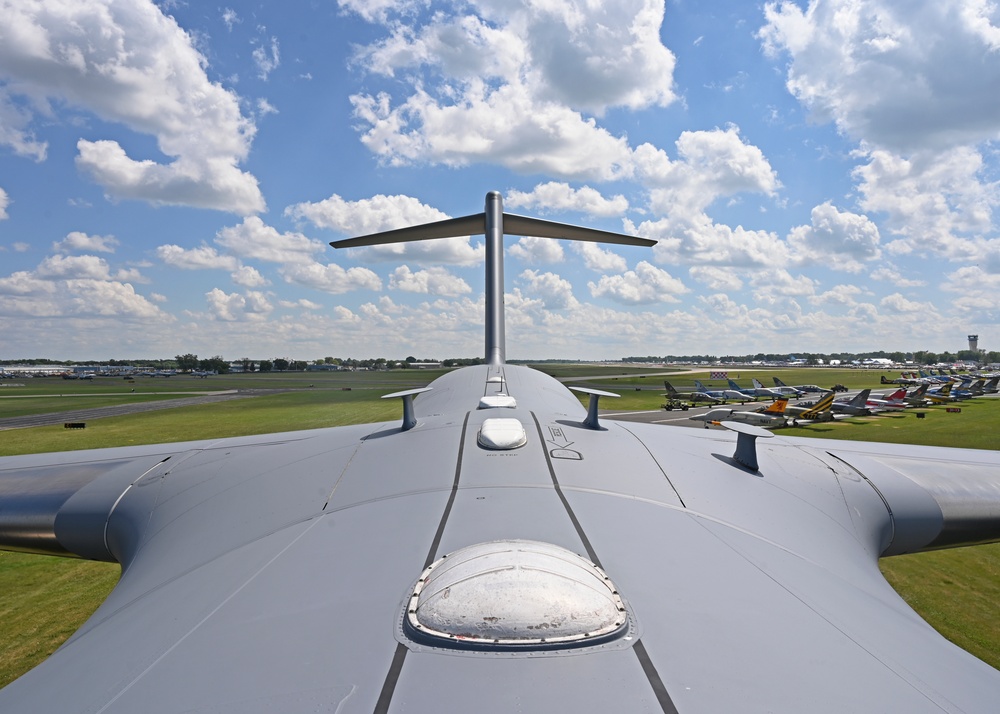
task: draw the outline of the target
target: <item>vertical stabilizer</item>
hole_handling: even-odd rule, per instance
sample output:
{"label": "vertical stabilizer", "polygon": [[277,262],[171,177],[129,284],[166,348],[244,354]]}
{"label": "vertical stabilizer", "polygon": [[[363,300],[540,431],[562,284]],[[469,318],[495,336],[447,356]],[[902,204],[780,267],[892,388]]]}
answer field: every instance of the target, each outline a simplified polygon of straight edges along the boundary
{"label": "vertical stabilizer", "polygon": [[501,195],[494,190],[486,194],[485,209],[485,359],[488,365],[502,365],[505,361],[504,283],[503,256],[503,207]]}

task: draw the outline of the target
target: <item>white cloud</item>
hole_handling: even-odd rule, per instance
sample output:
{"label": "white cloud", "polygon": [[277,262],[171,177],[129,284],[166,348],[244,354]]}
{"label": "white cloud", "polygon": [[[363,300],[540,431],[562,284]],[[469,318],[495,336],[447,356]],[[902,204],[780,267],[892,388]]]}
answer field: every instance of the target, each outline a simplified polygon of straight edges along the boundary
{"label": "white cloud", "polygon": [[738,225],[735,229],[723,224],[716,224],[703,212],[689,218],[679,215],[657,221],[645,222],[639,226],[638,233],[644,237],[659,240],[653,249],[657,262],[668,265],[681,264],[699,264],[750,268],[784,263],[789,260],[788,245],[771,232],[747,230]]}
{"label": "white cloud", "polygon": [[671,161],[665,151],[644,143],[635,149],[634,163],[637,176],[651,189],[650,205],[658,215],[669,215],[680,212],[689,217],[702,212],[718,198],[748,192],[774,196],[780,185],[775,172],[759,148],[742,140],[738,126],[729,126],[724,130],[716,129],[709,131],[684,131],[676,141],[677,161]]}
{"label": "white cloud", "polygon": [[883,265],[869,273],[869,277],[873,280],[890,283],[900,288],[919,287],[927,286],[927,282],[923,280],[905,278],[899,270],[892,266],[888,265]]}
{"label": "white cloud", "polygon": [[53,250],[60,251],[92,251],[112,253],[115,252],[115,247],[120,243],[112,236],[89,235],[78,231],[74,231],[67,234],[66,238],[62,241],[53,244]]}
{"label": "white cloud", "polygon": [[[57,99],[93,112],[104,120],[123,124],[136,132],[155,136],[160,151],[172,160],[167,164],[129,157],[120,144],[111,140],[78,140],[77,166],[103,186],[111,197],[145,200],[155,204],[181,204],[248,214],[264,210],[264,202],[255,178],[237,167],[246,158],[255,130],[252,121],[241,115],[237,96],[206,77],[206,59],[195,49],[192,38],[154,4],[119,1],[66,3],[44,0],[30,3],[7,3],[4,8],[5,41],[0,42],[0,70],[10,79],[0,100],[3,115],[9,115],[13,93],[31,98],[33,107],[47,106],[45,98]],[[13,140],[31,143],[24,132]],[[36,158],[44,158],[43,150],[35,148]],[[1,138],[10,143],[9,133]]]}
{"label": "white cloud", "polygon": [[[107,264],[101,259],[94,256],[52,256],[39,265],[36,271],[19,271],[0,279],[0,313],[6,317],[57,318],[64,321],[80,318],[142,319],[145,325],[169,322],[173,320],[144,297],[136,293],[132,285],[111,278]],[[120,323],[115,324],[116,329],[121,329]]]}
{"label": "white cloud", "polygon": [[999,135],[996,118],[1000,111],[1000,63],[988,59],[997,53],[999,33],[995,5],[978,0],[925,0],[901,4],[884,0],[832,0],[828,2],[811,2],[805,11],[793,2],[768,3],[765,8],[766,23],[759,33],[766,51],[775,56],[786,52],[790,57],[786,87],[821,121],[834,121],[842,133],[880,148],[902,153],[930,149],[936,150],[994,139]]}
{"label": "white cloud", "polygon": [[311,263],[313,254],[324,252],[328,249],[327,245],[296,232],[282,232],[264,223],[259,217],[253,216],[244,219],[241,224],[221,229],[216,236],[215,242],[241,257],[282,264],[302,264]]}
{"label": "white cloud", "polygon": [[324,307],[320,304],[303,298],[296,301],[279,301],[279,306],[288,309],[301,309],[313,311],[319,310]]}
{"label": "white cloud", "polygon": [[817,284],[814,280],[802,275],[794,276],[785,269],[777,267],[772,267],[767,269],[753,271],[750,277],[750,283],[753,288],[755,300],[759,303],[770,305],[776,305],[781,304],[791,298],[802,297],[808,297],[814,294]]}
{"label": "white cloud", "polygon": [[243,22],[234,9],[226,7],[222,13],[222,19],[230,33],[234,26]]}
{"label": "white cloud", "polygon": [[976,259],[982,255],[984,247],[978,237],[993,230],[992,213],[1000,204],[1000,182],[985,183],[981,177],[984,172],[982,156],[976,149],[960,147],[942,152],[924,152],[905,159],[886,151],[872,150],[867,155],[869,163],[854,170],[854,176],[859,182],[858,189],[862,195],[861,206],[868,211],[885,213],[887,226],[898,239],[886,245],[888,250],[896,254],[919,252],[959,259]]}
{"label": "white cloud", "polygon": [[239,321],[244,320],[258,322],[263,321],[269,313],[273,311],[273,307],[262,292],[248,291],[242,295],[238,293],[226,293],[217,287],[205,294],[210,310],[216,319],[224,321]]}
{"label": "white cloud", "polygon": [[403,195],[388,196],[380,194],[356,201],[348,201],[334,193],[329,198],[313,203],[306,202],[293,205],[285,209],[284,214],[298,220],[307,220],[321,228],[326,228],[350,236],[366,235],[377,232],[438,221],[450,218],[447,214],[424,204],[415,198]]}
{"label": "white cloud", "polygon": [[265,42],[257,46],[252,52],[252,57],[258,69],[258,78],[265,81],[267,80],[271,72],[275,70],[280,64],[280,57],[279,44],[276,38],[272,37],[269,44]]}
{"label": "white cloud", "polygon": [[291,264],[279,270],[287,282],[312,288],[333,294],[339,294],[359,289],[382,290],[382,281],[374,272],[366,268],[354,267],[346,270],[340,266],[332,263],[324,265],[315,262]]}
{"label": "white cloud", "polygon": [[578,306],[579,304],[573,294],[573,289],[571,283],[563,278],[551,272],[540,273],[533,270],[524,270],[519,277],[524,289],[529,297],[541,300],[545,310],[561,310]]}
{"label": "white cloud", "polygon": [[[37,162],[43,162],[47,157],[48,146],[46,142],[36,140],[32,131],[28,128],[31,122],[32,114],[25,108],[15,105],[13,98],[8,95],[5,87],[0,86],[0,146],[9,147],[16,155],[32,159]],[[0,56],[0,71],[3,67],[2,54]]]}
{"label": "white cloud", "polygon": [[900,313],[918,313],[926,315],[930,318],[937,312],[932,303],[923,303],[912,301],[908,299],[899,293],[894,293],[885,297],[880,301],[880,305],[885,309],[891,312]]}
{"label": "white cloud", "polygon": [[454,297],[460,295],[469,293],[473,290],[464,280],[450,273],[446,269],[438,267],[412,272],[407,265],[396,267],[390,276],[389,288],[407,292]]}
{"label": "white cloud", "polygon": [[45,258],[38,266],[36,275],[41,278],[55,278],[70,279],[85,278],[95,280],[108,280],[110,276],[108,264],[103,259],[96,256],[72,256],[55,255]]}
{"label": "white cloud", "polygon": [[506,206],[533,209],[541,213],[552,212],[577,211],[592,216],[606,217],[623,215],[629,210],[629,203],[623,195],[617,195],[609,199],[596,190],[587,186],[575,190],[565,183],[549,182],[537,185],[530,193],[511,189],[505,196]]}
{"label": "white cloud", "polygon": [[736,292],[743,288],[743,282],[737,272],[731,269],[708,266],[693,266],[688,270],[691,278],[705,285],[710,289],[716,291]]}
{"label": "white cloud", "polygon": [[810,302],[826,307],[833,305],[849,306],[853,306],[857,304],[860,297],[867,293],[860,286],[854,285],[840,284],[820,294],[814,296],[810,298]]}
{"label": "white cloud", "polygon": [[863,215],[839,211],[829,201],[813,208],[811,212],[811,225],[794,227],[787,238],[797,264],[822,264],[835,269],[858,273],[864,268],[864,263],[881,258],[880,236],[877,226]]}
{"label": "white cloud", "polygon": [[527,236],[521,238],[507,249],[507,254],[529,263],[539,263],[546,264],[563,262],[565,256],[561,242],[553,239]]}
{"label": "white cloud", "polygon": [[0,187],[0,220],[4,220],[10,218],[6,210],[10,203],[10,200],[8,195],[4,189]]}
{"label": "white cloud", "polygon": [[156,247],[156,254],[159,259],[166,264],[183,269],[193,270],[198,269],[219,269],[231,271],[237,270],[239,263],[235,257],[227,255],[220,255],[215,248],[206,246],[190,249],[186,249],[176,245],[168,244]]}
{"label": "white cloud", "polygon": [[596,284],[592,282],[587,283],[593,297],[606,297],[621,303],[633,305],[660,302],[678,302],[677,295],[689,292],[682,282],[663,270],[656,267],[645,261],[640,261],[634,271],[628,271],[620,275],[602,277]]}
{"label": "white cloud", "polygon": [[609,250],[601,248],[597,244],[589,242],[573,242],[573,248],[576,253],[583,257],[585,265],[588,269],[598,272],[607,273],[624,273],[627,269],[627,262],[623,257]]}
{"label": "white cloud", "polygon": [[248,266],[239,266],[231,275],[232,281],[236,284],[247,288],[262,287],[272,284],[259,271],[252,267]]}
{"label": "white cloud", "polygon": [[[663,18],[663,4],[654,0],[633,0],[606,8],[598,3],[525,3],[498,7],[489,2],[467,4],[452,14],[440,9],[422,26],[413,27],[388,20],[389,36],[359,51],[358,62],[371,72],[407,82],[411,94],[397,103],[387,94],[351,96],[357,118],[368,126],[361,141],[390,165],[427,162],[458,166],[484,161],[499,163],[516,171],[546,173],[561,177],[609,179],[629,173],[627,142],[598,126],[583,113],[600,115],[609,107],[641,108],[672,103],[673,54],[660,42],[659,31]],[[386,5],[371,13],[349,4],[370,19],[387,18]]]}

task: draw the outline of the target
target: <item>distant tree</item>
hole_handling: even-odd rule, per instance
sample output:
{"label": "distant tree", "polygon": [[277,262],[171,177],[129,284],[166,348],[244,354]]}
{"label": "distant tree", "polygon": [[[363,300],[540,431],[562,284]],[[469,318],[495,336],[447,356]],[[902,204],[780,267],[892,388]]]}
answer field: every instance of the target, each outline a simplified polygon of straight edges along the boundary
{"label": "distant tree", "polygon": [[290,369],[294,371],[305,371],[307,367],[307,363],[302,360],[295,360],[290,363]]}
{"label": "distant tree", "polygon": [[182,355],[177,355],[175,358],[178,368],[183,371],[191,371],[197,369],[199,365],[199,359],[197,355],[189,353]]}
{"label": "distant tree", "polygon": [[247,357],[245,357],[241,360],[244,373],[249,373],[255,371],[255,363]]}
{"label": "distant tree", "polygon": [[289,367],[289,361],[285,359],[281,358],[276,358],[273,362],[273,366],[275,370],[280,371],[286,371]]}
{"label": "distant tree", "polygon": [[258,371],[262,372],[271,372],[273,367],[273,362],[266,360],[261,360],[258,364]]}
{"label": "distant tree", "polygon": [[219,355],[217,355],[210,358],[200,360],[198,364],[198,369],[204,371],[213,371],[220,374],[224,374],[229,372],[230,368],[229,362]]}

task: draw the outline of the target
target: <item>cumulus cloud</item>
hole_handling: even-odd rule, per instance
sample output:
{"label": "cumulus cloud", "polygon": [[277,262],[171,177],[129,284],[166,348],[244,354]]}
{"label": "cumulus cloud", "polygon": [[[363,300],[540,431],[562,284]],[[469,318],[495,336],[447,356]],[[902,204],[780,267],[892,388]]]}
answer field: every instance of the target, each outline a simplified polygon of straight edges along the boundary
{"label": "cumulus cloud", "polygon": [[903,288],[916,287],[921,287],[927,284],[925,280],[907,278],[897,269],[890,265],[883,265],[872,271],[868,276],[873,280],[883,282],[891,283],[897,287]]}
{"label": "cumulus cloud", "polygon": [[818,263],[849,272],[860,272],[866,262],[881,258],[880,236],[877,226],[863,215],[839,211],[829,201],[811,209],[811,225],[794,227],[787,238],[799,264]]}
{"label": "cumulus cloud", "polygon": [[895,313],[921,313],[929,316],[936,312],[932,303],[921,303],[910,300],[899,293],[893,293],[881,299],[880,304],[882,308]]}
{"label": "cumulus cloud", "polygon": [[693,266],[688,270],[691,278],[705,285],[711,290],[718,291],[736,292],[743,288],[743,281],[734,270],[709,266]]}
{"label": "cumulus cloud", "polygon": [[[521,172],[541,172],[556,176],[609,179],[628,173],[628,143],[599,126],[585,114],[601,115],[608,107],[665,106],[675,99],[672,89],[673,55],[660,41],[659,31],[663,18],[663,4],[654,0],[633,0],[610,7],[591,3],[523,3],[498,7],[489,2],[473,2],[452,13],[440,10],[426,23],[414,27],[387,20],[388,36],[360,50],[356,62],[372,73],[403,80],[411,93],[398,103],[387,93],[353,95],[354,115],[367,126],[361,141],[390,165],[427,162],[458,166],[487,160]],[[370,19],[387,18],[385,5],[364,15]]]}
{"label": "cumulus cloud", "polygon": [[627,263],[623,257],[607,249],[602,248],[596,244],[589,242],[573,242],[573,248],[576,253],[583,257],[585,266],[591,270],[604,273],[624,273],[627,269]]}
{"label": "cumulus cloud", "polygon": [[298,220],[307,220],[318,227],[332,230],[350,236],[356,236],[447,219],[448,215],[409,196],[401,195],[388,196],[380,194],[356,201],[349,201],[334,193],[329,198],[316,202],[305,202],[292,205],[285,209],[284,214]]}
{"label": "cumulus cloud", "polygon": [[[261,211],[266,207],[255,178],[237,167],[247,156],[256,129],[251,121],[241,114],[238,96],[207,78],[205,58],[196,50],[191,37],[153,3],[83,1],[68,4],[51,0],[4,5],[4,31],[0,32],[0,73],[11,80],[0,92],[0,115],[11,116],[15,95],[32,99],[31,107],[46,106],[45,99],[56,99],[93,112],[103,120],[124,124],[134,131],[156,137],[158,149],[172,161],[165,164],[130,157],[116,140],[78,140],[77,166],[96,180],[111,197],[143,200],[156,204],[188,205],[223,210],[245,215]],[[28,108],[18,108],[22,121],[0,135],[0,139],[21,153],[44,159],[44,147],[32,142],[26,126]]]}
{"label": "cumulus cloud", "polygon": [[249,288],[260,287],[266,286],[272,284],[259,271],[252,267],[248,266],[240,266],[231,274],[231,278],[234,284]]}
{"label": "cumulus cloud", "polygon": [[236,258],[232,256],[219,254],[214,247],[204,246],[192,249],[187,249],[171,244],[156,247],[156,254],[159,259],[166,264],[183,269],[193,270],[200,269],[219,269],[231,271],[236,270],[239,264]]}
{"label": "cumulus cloud", "polygon": [[40,318],[54,317],[62,319],[111,317],[125,319],[143,319],[148,324],[152,322],[168,322],[173,320],[146,298],[136,293],[132,285],[121,281],[122,271],[112,275],[108,264],[102,259],[95,256],[56,256],[47,257],[34,271],[19,271],[0,279],[0,314],[10,317],[23,317]]}
{"label": "cumulus cloud", "polygon": [[0,188],[0,220],[4,220],[10,217],[9,216],[6,210],[10,203],[9,196],[3,188]]}
{"label": "cumulus cloud", "polygon": [[729,266],[739,268],[760,267],[789,260],[788,245],[771,232],[748,230],[739,225],[734,229],[727,225],[714,223],[706,214],[700,213],[690,217],[679,215],[655,221],[642,222],[637,230],[640,236],[659,240],[653,249],[657,262],[669,265],[683,264]]}
{"label": "cumulus cloud", "polygon": [[562,262],[564,258],[564,252],[561,242],[553,239],[527,236],[521,238],[507,249],[507,254],[529,263],[540,263],[545,264]]}
{"label": "cumulus cloud", "polygon": [[886,245],[889,251],[896,254],[918,252],[954,258],[976,259],[981,256],[984,246],[978,237],[992,230],[992,213],[1000,203],[1000,182],[982,181],[984,171],[982,155],[976,150],[968,147],[959,147],[948,151],[916,154],[907,159],[884,150],[872,150],[867,155],[868,163],[855,169],[854,173],[861,196],[861,205],[866,211],[885,212],[887,224],[897,239]]}
{"label": "cumulus cloud", "polygon": [[666,152],[647,143],[636,147],[634,161],[636,174],[646,185],[651,187],[650,205],[660,216],[681,212],[690,217],[702,212],[718,198],[748,192],[774,196],[780,185],[777,175],[759,148],[742,140],[738,126],[730,126],[725,129],[683,132],[675,143],[678,158],[672,162]]}
{"label": "cumulus cloud", "polygon": [[110,276],[109,267],[106,261],[96,256],[73,256],[53,255],[44,259],[37,268],[36,275],[41,278],[62,278],[67,279],[84,278],[96,280],[108,280]]}
{"label": "cumulus cloud", "polygon": [[328,246],[297,232],[280,232],[275,228],[264,223],[258,216],[246,217],[239,225],[223,228],[218,232],[215,242],[240,257],[282,264],[303,263],[310,263],[314,254],[326,251]]}
{"label": "cumulus cloud", "polygon": [[226,293],[217,287],[205,294],[206,299],[212,314],[216,319],[224,321],[238,321],[242,320],[259,321],[266,319],[267,315],[273,311],[273,307],[264,294],[256,291],[248,291],[244,294],[234,293]]}
{"label": "cumulus cloud", "polygon": [[633,305],[660,302],[679,302],[677,295],[688,292],[682,281],[673,277],[666,271],[656,267],[645,261],[641,261],[636,266],[635,270],[612,276],[602,276],[597,283],[589,282],[588,286],[593,297],[606,297],[620,303]]}
{"label": "cumulus cloud", "polygon": [[768,3],[765,7],[766,23],[758,34],[770,56],[789,55],[787,87],[819,121],[834,121],[843,134],[901,154],[926,149],[936,150],[994,139],[999,135],[995,117],[1000,113],[1000,94],[994,90],[1000,81],[1000,63],[983,59],[997,53],[1000,31],[993,3],[925,0],[902,5],[886,0],[834,0],[830,2],[811,2],[805,10],[793,2]]}
{"label": "cumulus cloud", "polygon": [[551,272],[542,273],[532,270],[524,270],[519,277],[523,292],[529,297],[541,300],[545,309],[556,310],[561,310],[578,306],[578,302],[574,296],[571,283],[563,278]]}
{"label": "cumulus cloud", "polygon": [[112,236],[89,235],[78,231],[69,232],[63,241],[53,243],[53,250],[66,252],[75,251],[92,251],[113,253],[119,242]]}
{"label": "cumulus cloud", "polygon": [[340,266],[332,263],[324,265],[316,262],[290,264],[279,271],[287,282],[319,290],[333,294],[339,294],[359,289],[382,290],[382,280],[370,269],[359,267],[353,267],[346,270]]}
{"label": "cumulus cloud", "polygon": [[460,295],[469,293],[473,290],[464,280],[450,273],[445,268],[435,267],[414,272],[410,270],[408,266],[404,265],[396,268],[390,276],[389,288],[407,292],[454,297]]}
{"label": "cumulus cloud", "polygon": [[624,215],[629,209],[628,200],[620,194],[607,199],[598,191],[587,186],[575,190],[565,183],[549,182],[537,185],[530,193],[511,189],[505,196],[506,205],[512,208],[525,208],[534,210],[540,213],[574,211],[597,217],[619,216]]}

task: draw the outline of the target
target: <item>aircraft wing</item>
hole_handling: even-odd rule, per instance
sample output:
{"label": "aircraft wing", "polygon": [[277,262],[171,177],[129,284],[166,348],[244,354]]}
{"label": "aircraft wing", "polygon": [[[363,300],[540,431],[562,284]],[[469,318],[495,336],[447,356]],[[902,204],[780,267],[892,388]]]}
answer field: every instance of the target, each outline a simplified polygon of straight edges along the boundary
{"label": "aircraft wing", "polygon": [[[515,710],[718,711],[986,711],[1000,697],[1000,673],[943,639],[904,604],[876,569],[879,554],[998,537],[996,513],[972,501],[1000,503],[1000,455],[987,453],[777,438],[759,440],[757,473],[733,461],[733,434],[604,421],[596,430],[582,426],[587,411],[554,380],[530,369],[505,365],[462,369],[437,380],[415,403],[418,426],[405,431],[396,423],[60,456],[68,466],[107,471],[77,490],[56,510],[53,534],[65,549],[110,556],[123,563],[122,581],[93,616],[54,656],[0,692],[0,711],[13,712],[511,711]],[[463,645],[462,639],[425,637],[405,626],[411,598],[426,568],[447,554],[498,542],[500,554],[482,555],[484,588],[453,591],[464,633],[487,631],[495,618],[511,618],[528,643]],[[622,598],[624,625],[614,636],[550,646],[543,641],[591,605],[585,594],[530,580],[542,568],[505,558],[527,541],[569,551],[600,567]],[[520,423],[527,441],[516,448],[484,448],[480,436],[493,419]],[[32,469],[57,467],[40,456],[0,459],[4,484],[23,483]],[[969,493],[934,491],[935,465],[961,475]],[[500,390],[516,399],[516,407],[479,409],[480,399]],[[513,581],[491,579],[500,571],[517,573]]]}

